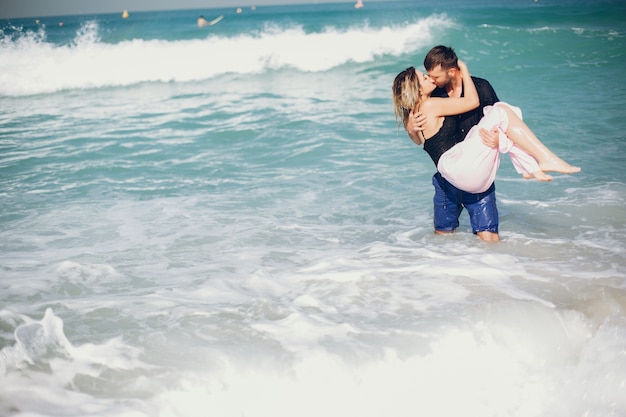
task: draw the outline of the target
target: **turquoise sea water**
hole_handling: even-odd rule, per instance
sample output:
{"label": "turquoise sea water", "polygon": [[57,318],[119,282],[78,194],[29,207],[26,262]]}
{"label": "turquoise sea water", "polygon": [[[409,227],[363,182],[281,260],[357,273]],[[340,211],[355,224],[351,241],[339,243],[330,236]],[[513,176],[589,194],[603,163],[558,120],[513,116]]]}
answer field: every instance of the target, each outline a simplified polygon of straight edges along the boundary
{"label": "turquoise sea water", "polygon": [[[626,66],[626,6],[620,2],[520,0],[510,1],[368,2],[358,11],[351,3],[195,10],[99,15],[0,20],[0,416],[275,416],[517,416],[521,417],[622,416],[626,413],[626,172],[626,84],[621,82]],[[556,175],[551,184],[522,180],[504,157],[496,182],[502,242],[487,245],[471,234],[466,212],[455,236],[434,236],[432,228],[432,160],[396,126],[391,105],[391,82],[398,72],[411,65],[420,66],[427,51],[436,44],[452,45],[474,74],[489,79],[501,99],[521,107],[528,124],[547,145],[584,172],[573,176]],[[199,15],[225,18],[214,27],[199,29],[194,22]]]}

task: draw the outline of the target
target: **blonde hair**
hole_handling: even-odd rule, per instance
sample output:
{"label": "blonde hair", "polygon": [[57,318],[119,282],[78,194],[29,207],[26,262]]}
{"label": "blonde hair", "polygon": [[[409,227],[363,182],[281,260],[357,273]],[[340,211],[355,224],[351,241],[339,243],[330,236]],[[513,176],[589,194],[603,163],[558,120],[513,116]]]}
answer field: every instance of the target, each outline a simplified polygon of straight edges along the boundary
{"label": "blonde hair", "polygon": [[401,122],[405,128],[410,112],[415,109],[419,102],[419,96],[420,84],[414,67],[409,67],[397,75],[394,80],[392,88],[394,112],[398,126]]}

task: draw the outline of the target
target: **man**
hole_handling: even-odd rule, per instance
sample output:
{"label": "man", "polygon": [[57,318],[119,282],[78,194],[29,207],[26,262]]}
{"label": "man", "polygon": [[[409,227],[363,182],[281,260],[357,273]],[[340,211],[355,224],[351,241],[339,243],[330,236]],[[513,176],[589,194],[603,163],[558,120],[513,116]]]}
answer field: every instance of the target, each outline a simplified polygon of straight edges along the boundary
{"label": "man", "polygon": [[[491,185],[487,191],[478,194],[465,192],[455,187],[447,181],[437,172],[433,177],[432,181],[435,188],[434,203],[434,219],[435,233],[440,234],[453,233],[459,225],[459,217],[464,207],[468,210],[473,233],[477,234],[484,241],[496,242],[500,240],[498,232],[498,213],[496,205],[495,184]],[[438,88],[432,95],[440,97],[462,97],[464,92],[461,73],[458,67],[458,59],[452,48],[440,45],[431,49],[424,59],[424,67]],[[456,116],[459,128],[463,138],[471,128],[479,122],[483,115],[483,108],[499,101],[498,97],[488,81],[477,77],[472,77],[478,92],[480,103],[479,107],[469,112]],[[425,118],[419,113],[412,113],[405,128],[410,137],[414,138],[422,128]],[[481,129],[480,133],[484,143],[490,146],[497,146],[497,132]],[[443,143],[439,146],[451,147],[456,143]]]}
{"label": "man", "polygon": [[209,26],[210,24],[204,17],[203,15],[200,15],[197,20],[197,23],[198,27],[203,28],[201,27]]}

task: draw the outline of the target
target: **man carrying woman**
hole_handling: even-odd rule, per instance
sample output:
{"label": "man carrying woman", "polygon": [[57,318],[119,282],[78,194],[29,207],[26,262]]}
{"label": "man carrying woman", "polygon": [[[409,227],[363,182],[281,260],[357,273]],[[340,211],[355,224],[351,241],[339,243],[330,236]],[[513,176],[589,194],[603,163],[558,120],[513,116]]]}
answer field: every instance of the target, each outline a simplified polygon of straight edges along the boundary
{"label": "man carrying woman", "polygon": [[412,67],[398,74],[393,84],[393,97],[396,116],[403,124],[412,140],[428,152],[438,169],[432,180],[435,188],[434,205],[434,224],[436,234],[451,233],[458,227],[460,214],[465,207],[468,211],[473,232],[485,241],[499,241],[494,179],[499,163],[500,152],[510,152],[515,168],[527,178],[535,178],[540,181],[549,181],[553,179],[543,171],[569,173],[579,172],[580,168],[571,166],[559,158],[541,143],[522,120],[519,109],[499,101],[495,92],[487,80],[470,76],[467,66],[460,62],[452,49],[444,46],[436,46],[428,53],[423,63],[429,75],[420,73]]}

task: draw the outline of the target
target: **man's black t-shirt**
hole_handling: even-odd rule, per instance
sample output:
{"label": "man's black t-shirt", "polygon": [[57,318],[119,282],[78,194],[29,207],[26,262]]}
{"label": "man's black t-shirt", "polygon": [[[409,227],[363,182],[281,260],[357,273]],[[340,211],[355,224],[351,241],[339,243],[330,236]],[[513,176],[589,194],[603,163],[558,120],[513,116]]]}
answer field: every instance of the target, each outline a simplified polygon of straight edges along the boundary
{"label": "man's black t-shirt", "polygon": [[[480,104],[478,108],[456,116],[446,116],[449,117],[455,117],[460,133],[459,137],[463,140],[471,128],[477,124],[483,116],[483,110],[485,106],[490,106],[499,101],[499,100],[492,86],[487,80],[472,76],[475,85],[478,93]],[[433,97],[449,97],[445,89],[446,88],[438,88],[430,95]],[[464,98],[464,88],[463,86],[462,95]]]}

